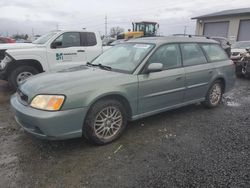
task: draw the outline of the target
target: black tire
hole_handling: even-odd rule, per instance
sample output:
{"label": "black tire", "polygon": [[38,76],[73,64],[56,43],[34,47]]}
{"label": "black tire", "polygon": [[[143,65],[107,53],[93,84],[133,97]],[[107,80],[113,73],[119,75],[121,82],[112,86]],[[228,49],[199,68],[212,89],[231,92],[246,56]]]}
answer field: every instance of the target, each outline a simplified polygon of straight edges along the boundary
{"label": "black tire", "polygon": [[247,67],[242,67],[242,71],[241,71],[243,76],[245,76],[243,77],[249,79],[250,77],[250,72],[247,71]]}
{"label": "black tire", "polygon": [[[223,93],[223,85],[221,81],[219,80],[215,81],[214,81],[210,87],[206,95],[205,101],[203,103],[204,106],[208,108],[213,108],[217,107],[220,103],[222,99]],[[217,87],[218,86],[220,90],[220,96],[218,96],[216,101],[214,103],[212,98],[211,100],[211,97],[215,87]]]}
{"label": "black tire", "polygon": [[250,79],[250,73],[246,73],[244,76],[245,78]]}
{"label": "black tire", "polygon": [[235,73],[236,71],[236,76],[239,78],[245,77],[244,76],[242,73],[242,67],[243,66],[239,65],[237,67],[236,65]]}
{"label": "black tire", "polygon": [[241,73],[243,72],[236,72],[236,76],[239,78],[243,78],[245,76]]}
{"label": "black tire", "polygon": [[[95,103],[90,109],[86,117],[86,118],[85,122],[83,126],[83,135],[86,139],[95,144],[100,145],[104,145],[109,143],[119,138],[124,131],[126,127],[127,123],[127,113],[123,105],[119,101],[111,99],[104,99]],[[109,138],[104,138],[97,135],[95,127],[95,123],[97,116],[98,118],[99,113],[106,109],[111,107],[118,110],[120,113],[122,121],[120,128],[116,130],[118,131],[111,137]]]}
{"label": "black tire", "polygon": [[16,90],[18,87],[17,77],[22,73],[27,72],[33,75],[35,75],[39,73],[39,71],[35,68],[31,66],[20,66],[18,67],[17,67],[10,72],[8,79],[9,84],[12,89]]}

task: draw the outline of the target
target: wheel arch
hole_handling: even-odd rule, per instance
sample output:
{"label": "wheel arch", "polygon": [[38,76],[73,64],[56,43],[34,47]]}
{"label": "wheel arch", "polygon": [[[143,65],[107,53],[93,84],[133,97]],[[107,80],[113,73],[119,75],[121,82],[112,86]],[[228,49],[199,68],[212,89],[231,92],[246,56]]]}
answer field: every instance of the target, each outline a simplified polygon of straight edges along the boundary
{"label": "wheel arch", "polygon": [[102,100],[112,99],[117,100],[117,101],[122,103],[123,107],[124,106],[127,113],[127,116],[128,120],[131,120],[132,116],[132,110],[131,106],[129,102],[125,96],[119,93],[109,93],[111,94],[102,95],[96,98],[90,103],[89,108],[87,113],[88,115],[88,113],[93,106],[98,102]]}
{"label": "wheel arch", "polygon": [[22,66],[31,66],[37,69],[39,72],[40,73],[44,72],[44,70],[40,62],[36,60],[32,59],[24,59],[22,60],[15,60],[14,62],[10,63],[10,64],[7,69],[8,74],[9,73],[16,68]]}
{"label": "wheel arch", "polygon": [[217,81],[220,81],[222,84],[223,94],[225,92],[226,88],[226,82],[224,77],[222,76],[218,76],[220,77],[217,77],[213,80],[211,84]]}

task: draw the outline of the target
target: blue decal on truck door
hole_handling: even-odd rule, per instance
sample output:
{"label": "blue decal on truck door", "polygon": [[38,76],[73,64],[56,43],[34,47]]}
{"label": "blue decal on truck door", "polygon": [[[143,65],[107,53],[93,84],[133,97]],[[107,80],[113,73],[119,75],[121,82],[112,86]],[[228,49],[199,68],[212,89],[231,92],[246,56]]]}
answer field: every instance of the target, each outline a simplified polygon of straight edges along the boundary
{"label": "blue decal on truck door", "polygon": [[63,53],[56,53],[56,60],[63,60]]}

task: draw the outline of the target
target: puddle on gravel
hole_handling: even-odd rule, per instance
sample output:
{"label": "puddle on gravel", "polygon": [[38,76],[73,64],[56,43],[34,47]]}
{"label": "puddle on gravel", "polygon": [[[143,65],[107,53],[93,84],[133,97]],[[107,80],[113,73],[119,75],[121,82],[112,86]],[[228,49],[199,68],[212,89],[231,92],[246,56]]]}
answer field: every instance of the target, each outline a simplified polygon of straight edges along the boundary
{"label": "puddle on gravel", "polygon": [[232,107],[237,107],[241,106],[241,103],[238,102],[234,100],[231,96],[226,96],[228,97],[224,97],[222,101],[225,105]]}
{"label": "puddle on gravel", "polygon": [[228,101],[227,100],[226,105],[232,107],[237,107],[241,106],[241,104],[237,102],[232,101]]}

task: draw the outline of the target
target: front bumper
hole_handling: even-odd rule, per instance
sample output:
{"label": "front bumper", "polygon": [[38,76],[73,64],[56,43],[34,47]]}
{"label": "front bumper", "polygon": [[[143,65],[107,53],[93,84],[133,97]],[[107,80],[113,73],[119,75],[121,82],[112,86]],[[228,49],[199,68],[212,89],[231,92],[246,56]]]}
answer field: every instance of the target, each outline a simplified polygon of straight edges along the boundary
{"label": "front bumper", "polygon": [[37,137],[46,139],[51,140],[60,140],[74,138],[82,136],[82,128],[85,116],[87,112],[87,108],[79,108],[67,110],[53,112],[38,110],[33,108],[29,106],[26,106],[20,103],[15,93],[11,98],[11,106],[13,111],[15,115],[15,119],[22,128],[31,134]]}

